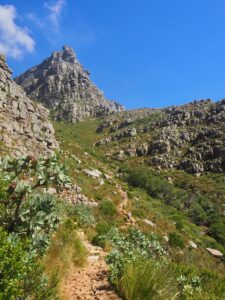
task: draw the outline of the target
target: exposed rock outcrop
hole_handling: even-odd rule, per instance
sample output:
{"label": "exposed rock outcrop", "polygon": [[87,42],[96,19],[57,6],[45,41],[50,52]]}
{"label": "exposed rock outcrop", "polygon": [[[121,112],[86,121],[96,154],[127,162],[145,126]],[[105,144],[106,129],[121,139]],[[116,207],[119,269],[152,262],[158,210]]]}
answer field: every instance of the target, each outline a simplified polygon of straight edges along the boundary
{"label": "exposed rock outcrop", "polygon": [[48,58],[44,60],[41,64],[30,69],[15,79],[16,82],[23,87],[29,97],[40,102],[53,111],[56,119],[61,120],[65,120],[73,123],[84,119],[88,117],[95,117],[108,115],[112,113],[124,110],[123,106],[115,102],[106,100],[103,94],[91,81],[89,77],[90,73],[84,69],[77,59],[73,49],[67,46],[64,46],[61,52],[55,52]]}
{"label": "exposed rock outcrop", "polygon": [[49,119],[49,111],[39,104],[34,102],[26,97],[25,93],[20,86],[17,85],[11,78],[11,71],[8,67],[4,56],[0,54],[0,134],[0,140],[3,145],[10,148],[10,155],[18,156],[23,155],[32,155],[36,156],[42,154],[47,154],[52,152],[56,148],[58,148],[58,144],[55,139],[53,127]]}
{"label": "exposed rock outcrop", "polygon": [[[146,157],[147,163],[157,168],[172,168],[184,170],[189,173],[218,172],[225,172],[225,99],[215,103],[210,100],[195,101],[186,105],[169,107],[169,108],[159,110],[140,110],[121,113],[111,118],[104,119],[97,129],[98,134],[104,131],[104,138],[95,143],[96,146],[109,145],[110,151],[117,160],[126,159],[126,157],[142,156]],[[113,141],[118,142],[111,148]]]}

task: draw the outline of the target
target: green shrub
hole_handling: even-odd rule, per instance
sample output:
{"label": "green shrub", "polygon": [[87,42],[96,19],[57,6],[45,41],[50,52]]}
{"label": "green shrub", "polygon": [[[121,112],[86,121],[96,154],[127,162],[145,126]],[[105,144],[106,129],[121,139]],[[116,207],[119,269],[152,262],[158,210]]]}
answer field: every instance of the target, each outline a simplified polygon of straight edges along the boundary
{"label": "green shrub", "polygon": [[113,201],[107,200],[103,200],[100,204],[99,208],[104,215],[109,216],[115,216],[116,212],[117,212],[116,207]]}
{"label": "green shrub", "polygon": [[171,232],[173,233],[169,233],[169,245],[173,247],[177,247],[184,248],[184,242],[181,236],[182,235],[180,235],[175,232]]}
{"label": "green shrub", "polygon": [[75,218],[79,225],[85,227],[90,226],[95,224],[95,219],[91,208],[86,205],[80,204],[78,204],[74,206],[73,213]]}
{"label": "green shrub", "polygon": [[93,237],[92,242],[94,244],[103,248],[106,246],[107,242],[107,234],[110,230],[112,227],[113,226],[109,223],[104,221],[103,222],[99,222],[96,226],[96,230],[97,234]]}
{"label": "green shrub", "polygon": [[183,218],[181,216],[177,215],[173,217],[173,221],[175,221],[175,225],[177,230],[182,231],[184,229],[184,225]]}
{"label": "green shrub", "polygon": [[188,215],[195,224],[200,225],[207,225],[209,221],[209,219],[206,212],[198,202],[194,202],[190,207],[188,213]]}
{"label": "green shrub", "polygon": [[103,200],[103,199],[102,195],[98,194],[96,196],[95,194],[95,199],[99,201]]}
{"label": "green shrub", "polygon": [[[62,187],[66,187],[70,186],[70,180],[66,173],[65,167],[60,163],[55,155],[53,155],[49,158],[45,159],[41,157],[39,159],[29,156],[18,159],[14,159],[7,157],[0,161],[0,171],[2,174],[2,178],[7,186],[4,197],[1,204],[4,212],[1,216],[0,225],[4,227],[7,231],[12,232],[17,230],[21,223],[21,209],[29,196],[42,187],[55,186],[59,191]],[[31,214],[28,217],[33,218]]]}
{"label": "green shrub", "polygon": [[55,282],[50,283],[46,277],[43,272],[43,268],[38,264],[34,255],[28,252],[24,249],[26,245],[25,246],[23,240],[23,244],[16,235],[9,235],[0,228],[0,299],[4,300],[21,299],[28,299],[28,297],[32,297],[32,299],[52,299],[52,297],[55,292]]}
{"label": "green shrub", "polygon": [[57,157],[54,155],[46,159],[42,158],[36,159],[30,156],[17,159],[13,159],[9,157],[0,160],[0,171],[2,177],[0,181],[0,197],[1,201],[0,212],[0,299],[8,300],[19,299],[57,299],[55,292],[57,283],[57,279],[54,275],[49,279],[44,273],[44,269],[38,262],[40,257],[44,254],[47,247],[50,243],[50,239],[51,235],[58,225],[61,217],[61,211],[59,203],[56,198],[47,194],[43,194],[40,190],[44,187],[54,186],[58,191],[64,186],[70,186],[70,178],[66,175],[64,166],[60,164]]}
{"label": "green shrub", "polygon": [[118,281],[121,277],[126,266],[131,263],[134,262],[140,258],[144,259],[161,257],[162,260],[164,255],[165,257],[166,251],[161,245],[156,235],[152,233],[150,234],[144,234],[139,229],[131,228],[125,233],[120,232],[117,228],[111,228],[106,235],[100,236],[100,238],[105,238],[113,246],[112,250],[109,254],[106,259],[107,262],[110,266],[110,280],[114,283]]}
{"label": "green shrub", "polygon": [[45,250],[50,243],[50,239],[53,232],[57,227],[59,223],[62,218],[63,209],[62,202],[52,195],[35,192],[21,205],[20,219],[15,230],[21,236],[26,236],[31,238],[32,244],[32,248],[36,250],[40,254],[44,254]]}

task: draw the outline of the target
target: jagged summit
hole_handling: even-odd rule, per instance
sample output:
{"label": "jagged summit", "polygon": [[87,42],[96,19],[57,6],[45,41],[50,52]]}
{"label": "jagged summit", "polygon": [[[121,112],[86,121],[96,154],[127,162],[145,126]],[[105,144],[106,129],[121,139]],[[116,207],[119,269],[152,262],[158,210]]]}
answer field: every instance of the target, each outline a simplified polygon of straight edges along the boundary
{"label": "jagged summit", "polygon": [[15,79],[16,82],[23,87],[29,97],[42,103],[47,107],[53,110],[56,119],[61,120],[65,120],[71,122],[76,122],[84,119],[88,117],[95,117],[108,115],[112,113],[124,110],[123,106],[115,102],[106,100],[103,94],[92,82],[89,77],[89,71],[85,70],[76,57],[74,50],[68,46],[63,46],[61,51],[54,52],[50,57],[46,59],[40,64],[30,69]]}
{"label": "jagged summit", "polygon": [[68,62],[74,63],[76,59],[76,56],[74,51],[71,47],[64,45],[62,49],[61,53],[59,51],[59,54],[61,54],[62,59]]}

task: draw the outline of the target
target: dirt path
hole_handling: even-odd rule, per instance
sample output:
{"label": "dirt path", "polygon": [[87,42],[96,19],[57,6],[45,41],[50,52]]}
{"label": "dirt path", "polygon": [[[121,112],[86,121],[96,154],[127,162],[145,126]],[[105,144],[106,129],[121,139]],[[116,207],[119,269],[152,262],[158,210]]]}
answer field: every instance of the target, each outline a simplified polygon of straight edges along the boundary
{"label": "dirt path", "polygon": [[65,289],[66,299],[71,300],[118,300],[120,299],[110,285],[107,279],[108,270],[104,258],[106,254],[101,248],[93,246],[90,242],[87,241],[83,232],[79,232],[79,235],[84,244],[87,249],[89,254],[86,266],[78,270],[68,273],[64,284]]}

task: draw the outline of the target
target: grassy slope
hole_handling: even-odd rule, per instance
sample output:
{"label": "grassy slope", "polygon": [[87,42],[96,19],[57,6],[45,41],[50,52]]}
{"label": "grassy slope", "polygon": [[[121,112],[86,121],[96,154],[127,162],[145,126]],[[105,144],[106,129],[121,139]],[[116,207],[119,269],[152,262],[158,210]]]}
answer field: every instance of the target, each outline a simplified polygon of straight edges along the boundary
{"label": "grassy slope", "polygon": [[[201,269],[206,269],[217,272],[219,274],[225,274],[224,264],[219,260],[212,258],[204,248],[208,245],[216,244],[213,239],[201,235],[202,229],[192,223],[182,212],[178,212],[175,208],[166,205],[160,200],[151,198],[145,191],[135,188],[129,188],[126,183],[120,181],[115,175],[121,163],[106,159],[107,152],[103,153],[108,147],[103,147],[101,151],[93,146],[94,142],[103,137],[104,133],[99,135],[95,131],[101,120],[90,120],[92,119],[73,125],[54,122],[57,137],[60,141],[64,156],[65,161],[75,182],[81,186],[83,193],[93,200],[101,202],[104,199],[112,200],[116,204],[120,203],[120,198],[117,192],[116,184],[120,184],[128,193],[130,200],[130,206],[129,208],[136,220],[136,225],[144,231],[155,231],[162,237],[172,232],[176,232],[181,235],[185,243],[185,247],[182,251],[175,247],[170,249],[171,255],[175,260],[188,265],[194,265]],[[170,175],[176,185],[185,184],[187,188],[199,188],[204,192],[210,194],[213,199],[216,192],[219,196],[224,195],[223,179],[215,175],[207,175],[203,177],[197,178],[191,175],[180,172],[171,171],[169,172],[161,172],[160,177],[168,178]],[[101,187],[95,179],[88,177],[81,171],[85,168],[96,168],[106,173],[113,173],[115,178],[111,181],[106,181]],[[97,220],[101,220],[107,217],[97,208],[95,212]],[[136,158],[127,160],[129,164],[135,168],[140,161]],[[143,223],[142,219],[149,219],[157,225],[153,228]],[[122,225],[125,221],[120,215],[113,219],[118,225]],[[187,244],[191,240],[198,244],[198,249],[191,249]],[[176,228],[175,223],[177,219],[182,220],[182,228]],[[74,155],[83,162],[80,165],[75,162],[72,157]]]}

